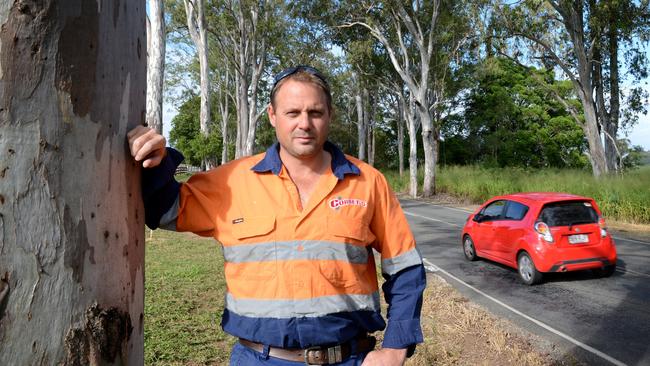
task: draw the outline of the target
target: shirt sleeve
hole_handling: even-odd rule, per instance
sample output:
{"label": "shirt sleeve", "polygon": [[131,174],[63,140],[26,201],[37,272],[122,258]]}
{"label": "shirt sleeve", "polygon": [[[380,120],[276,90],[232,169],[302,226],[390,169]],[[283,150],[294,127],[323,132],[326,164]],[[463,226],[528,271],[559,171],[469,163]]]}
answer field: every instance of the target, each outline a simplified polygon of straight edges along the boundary
{"label": "shirt sleeve", "polygon": [[381,255],[382,275],[386,281],[382,287],[385,299],[388,305],[387,320],[387,327],[384,334],[383,347],[388,348],[409,348],[411,352],[417,343],[423,343],[423,337],[420,322],[420,316],[424,290],[426,286],[426,277],[420,254],[416,247],[415,240],[397,199],[389,187],[384,177],[379,174],[376,185],[375,210],[371,224],[371,229],[377,238],[373,246]]}
{"label": "shirt sleeve", "polygon": [[177,167],[184,159],[183,155],[178,151],[172,148],[167,148],[167,154],[158,166],[142,170],[142,190],[145,209],[145,224],[152,229],[161,228],[179,231],[190,231],[202,236],[213,236],[215,225],[215,210],[219,201],[217,185],[213,174],[205,172],[195,174],[185,183],[179,183],[174,178],[174,174]]}
{"label": "shirt sleeve", "polygon": [[145,211],[145,222],[148,227],[152,229],[158,228],[160,224],[160,220],[169,210],[173,208],[175,201],[179,198],[180,184],[174,178],[174,174],[177,167],[184,159],[183,154],[172,148],[167,148],[167,153],[159,165],[153,168],[142,168],[142,194]]}

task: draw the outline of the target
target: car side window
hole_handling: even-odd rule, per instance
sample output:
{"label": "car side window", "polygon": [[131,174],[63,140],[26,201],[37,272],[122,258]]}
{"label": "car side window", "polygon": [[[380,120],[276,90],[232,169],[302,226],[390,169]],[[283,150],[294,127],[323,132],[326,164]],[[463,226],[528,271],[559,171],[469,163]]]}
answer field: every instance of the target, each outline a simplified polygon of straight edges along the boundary
{"label": "car side window", "polygon": [[484,208],[481,212],[481,221],[490,221],[500,219],[505,205],[506,201],[495,201]]}
{"label": "car side window", "polygon": [[523,219],[528,211],[529,207],[520,203],[512,201],[508,201],[508,203],[505,214],[505,220],[516,220],[518,221]]}

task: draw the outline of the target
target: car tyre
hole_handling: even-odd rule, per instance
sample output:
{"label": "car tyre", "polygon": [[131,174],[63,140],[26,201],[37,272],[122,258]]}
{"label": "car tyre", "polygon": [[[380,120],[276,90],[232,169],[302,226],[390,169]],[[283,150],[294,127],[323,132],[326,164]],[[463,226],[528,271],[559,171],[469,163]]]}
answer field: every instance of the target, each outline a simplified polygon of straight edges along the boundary
{"label": "car tyre", "polygon": [[467,260],[471,261],[475,261],[479,258],[476,254],[476,249],[474,244],[473,241],[469,235],[465,235],[463,239],[463,252]]}
{"label": "car tyre", "polygon": [[534,285],[540,283],[543,277],[542,273],[537,270],[533,261],[529,254],[526,252],[522,252],[518,255],[517,262],[517,269],[519,276],[523,282],[527,285]]}
{"label": "car tyre", "polygon": [[609,277],[613,275],[617,268],[616,263],[613,264],[604,266],[600,268],[592,270],[599,277]]}

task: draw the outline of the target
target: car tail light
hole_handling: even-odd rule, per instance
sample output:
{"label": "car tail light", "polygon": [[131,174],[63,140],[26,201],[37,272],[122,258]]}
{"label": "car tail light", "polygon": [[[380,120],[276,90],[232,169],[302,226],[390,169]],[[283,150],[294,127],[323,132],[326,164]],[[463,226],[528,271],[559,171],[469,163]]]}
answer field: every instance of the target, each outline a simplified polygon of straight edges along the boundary
{"label": "car tail light", "polygon": [[553,244],[554,240],[551,231],[547,224],[543,222],[536,222],[534,226],[535,231],[546,241]]}
{"label": "car tail light", "polygon": [[607,229],[606,224],[604,218],[600,217],[598,222],[600,229],[601,237],[606,237],[607,235]]}

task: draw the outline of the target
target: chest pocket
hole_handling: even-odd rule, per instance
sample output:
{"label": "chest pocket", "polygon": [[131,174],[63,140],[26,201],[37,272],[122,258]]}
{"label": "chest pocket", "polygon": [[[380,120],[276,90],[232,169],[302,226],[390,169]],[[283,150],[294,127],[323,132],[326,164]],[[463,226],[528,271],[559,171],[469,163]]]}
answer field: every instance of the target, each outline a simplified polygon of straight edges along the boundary
{"label": "chest pocket", "polygon": [[266,238],[274,240],[273,232],[275,228],[275,216],[256,216],[254,217],[246,217],[233,220],[232,227],[232,233],[235,239],[237,239],[239,243],[257,243],[264,242]]}
{"label": "chest pocket", "polygon": [[327,227],[329,235],[333,236],[334,240],[339,241],[342,239],[347,243],[368,245],[374,241],[375,237],[370,230],[368,224],[362,220],[348,217],[330,216],[327,221]]}
{"label": "chest pocket", "polygon": [[373,242],[375,237],[370,230],[368,224],[362,220],[354,218],[341,216],[332,216],[327,218],[327,225],[328,235],[334,246],[341,247],[333,261],[321,261],[319,267],[321,275],[333,286],[340,289],[357,287],[358,283],[364,281],[363,274],[367,270],[366,266],[360,267],[356,265],[363,264],[367,264],[372,252],[369,248],[369,244]]}
{"label": "chest pocket", "polygon": [[249,280],[257,280],[268,279],[276,275],[277,268],[276,253],[276,234],[275,227],[276,223],[275,216],[251,216],[234,220],[232,226],[232,235],[234,240],[223,247],[224,255],[227,262],[226,275],[232,279]]}

